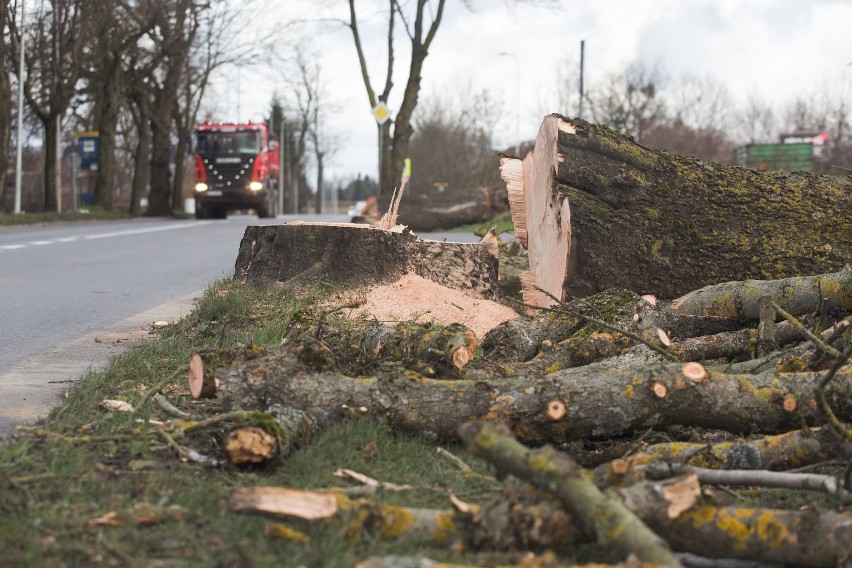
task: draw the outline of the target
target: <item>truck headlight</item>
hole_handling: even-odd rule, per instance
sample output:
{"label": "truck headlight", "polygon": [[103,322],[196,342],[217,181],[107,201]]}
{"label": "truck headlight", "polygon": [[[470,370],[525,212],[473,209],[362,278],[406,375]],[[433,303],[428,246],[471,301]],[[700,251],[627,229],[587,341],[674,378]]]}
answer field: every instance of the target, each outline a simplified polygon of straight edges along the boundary
{"label": "truck headlight", "polygon": [[203,183],[197,183],[195,186],[195,191],[198,192],[204,192],[208,190],[208,188],[207,184]]}
{"label": "truck headlight", "polygon": [[259,191],[263,188],[263,184],[260,182],[256,181],[252,181],[249,185],[249,189],[253,191]]}

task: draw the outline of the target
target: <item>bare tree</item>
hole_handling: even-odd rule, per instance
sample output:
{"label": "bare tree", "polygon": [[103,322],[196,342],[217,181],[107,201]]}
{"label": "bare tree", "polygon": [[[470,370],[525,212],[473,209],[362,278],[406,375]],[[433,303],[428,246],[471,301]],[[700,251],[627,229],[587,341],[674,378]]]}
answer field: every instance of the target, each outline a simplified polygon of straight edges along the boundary
{"label": "bare tree", "polygon": [[[411,125],[412,114],[417,105],[424,63],[430,46],[440,25],[446,0],[437,0],[437,7],[427,0],[417,0],[403,5],[396,0],[388,0],[388,32],[387,36],[388,60],[385,82],[382,92],[377,94],[370,77],[359,31],[355,0],[349,0],[350,18],[349,24],[353,37],[369,103],[372,109],[380,102],[387,102],[393,86],[394,53],[394,27],[398,17],[401,21],[411,43],[411,56],[408,75],[401,104],[394,119],[379,126],[381,143],[380,152],[381,167],[379,189],[379,194],[389,194],[400,178],[413,131]],[[413,13],[406,14],[404,7],[414,4]]]}
{"label": "bare tree", "polygon": [[[7,31],[6,21],[9,16],[10,0],[3,0],[0,4],[0,32],[3,36],[0,46],[0,210],[2,210],[3,202],[5,195],[7,165],[9,161],[9,146],[11,131],[12,107],[11,74],[10,65],[14,64],[9,57],[10,51],[6,37]],[[14,13],[10,15],[14,18]]]}
{"label": "bare tree", "polygon": [[752,94],[747,99],[739,114],[737,122],[740,126],[740,138],[747,143],[766,143],[774,140],[777,132],[773,109],[768,103],[756,94]]}
{"label": "bare tree", "polygon": [[641,143],[645,132],[666,118],[666,104],[663,96],[665,80],[658,66],[652,68],[639,64],[630,65],[623,73],[613,73],[608,77],[607,84],[595,90],[594,94],[589,95],[592,116],[594,121],[611,127],[633,137]]}
{"label": "bare tree", "polygon": [[20,30],[13,18],[6,21],[10,29],[10,45],[15,56],[19,56],[21,32],[30,36],[26,43],[33,48],[26,50],[26,61],[27,75],[24,87],[25,96],[29,106],[43,127],[44,154],[43,181],[44,187],[44,208],[52,212],[61,208],[58,178],[58,147],[60,122],[77,91],[81,77],[85,38],[90,36],[88,15],[94,9],[90,0],[51,0],[49,8],[42,4],[28,17],[31,23],[28,30]]}
{"label": "bare tree", "polygon": [[185,72],[190,50],[200,26],[199,13],[208,6],[194,0],[179,0],[175,2],[166,0],[156,0],[156,7],[153,31],[149,36],[163,56],[159,66],[148,78],[147,84],[150,98],[149,115],[151,130],[150,173],[150,186],[147,216],[172,216],[172,196],[173,190],[171,170],[173,120],[175,107],[178,101],[181,79]]}
{"label": "bare tree", "polygon": [[100,147],[94,187],[94,203],[106,209],[112,209],[116,170],[115,154],[118,118],[122,107],[125,103],[126,58],[129,50],[133,48],[141,37],[150,31],[153,22],[152,14],[144,10],[144,6],[133,6],[120,0],[92,0],[96,11],[92,14],[93,30],[92,47],[87,54],[89,58],[85,75],[92,98],[94,129],[98,131]]}
{"label": "bare tree", "polygon": [[251,65],[256,55],[271,39],[254,33],[247,35],[244,30],[257,28],[251,25],[253,19],[263,12],[256,0],[246,0],[237,3],[227,0],[214,0],[207,3],[206,7],[197,14],[199,27],[187,58],[178,97],[176,98],[173,115],[176,131],[175,174],[172,192],[172,209],[183,208],[182,193],[186,170],[185,164],[190,141],[200,108],[212,76],[217,70],[230,65]]}
{"label": "bare tree", "polygon": [[432,194],[435,188],[441,186],[456,190],[475,190],[482,186],[491,187],[500,185],[499,160],[493,144],[494,114],[500,114],[500,109],[487,90],[473,94],[463,92],[454,97],[438,96],[426,100],[418,109],[416,121],[416,131],[411,141],[409,155],[418,173],[412,177],[411,193]]}

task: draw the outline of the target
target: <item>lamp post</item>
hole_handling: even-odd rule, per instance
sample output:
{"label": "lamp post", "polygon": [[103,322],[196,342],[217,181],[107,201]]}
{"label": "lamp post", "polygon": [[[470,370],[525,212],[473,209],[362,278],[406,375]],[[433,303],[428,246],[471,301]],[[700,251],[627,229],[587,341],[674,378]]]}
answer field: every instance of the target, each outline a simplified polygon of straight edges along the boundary
{"label": "lamp post", "polygon": [[24,0],[21,0],[21,7],[20,46],[20,54],[18,80],[17,152],[16,159],[16,176],[15,181],[14,214],[21,214],[23,146],[23,100],[25,64],[25,9]]}
{"label": "lamp post", "polygon": [[519,148],[520,146],[519,127],[520,117],[520,66],[518,56],[511,52],[500,52],[498,56],[510,57],[514,58],[516,70],[516,109],[515,142]]}

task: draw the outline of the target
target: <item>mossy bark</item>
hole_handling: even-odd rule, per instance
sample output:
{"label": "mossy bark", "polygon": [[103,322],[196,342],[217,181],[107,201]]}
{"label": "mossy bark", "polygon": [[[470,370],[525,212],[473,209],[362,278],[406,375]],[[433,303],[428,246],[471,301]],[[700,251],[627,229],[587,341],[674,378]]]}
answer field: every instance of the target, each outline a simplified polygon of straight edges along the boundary
{"label": "mossy bark", "polygon": [[826,567],[843,566],[850,561],[852,537],[852,522],[848,514],[812,510],[804,512],[757,508],[703,506],[693,507],[675,519],[659,524],[651,523],[652,528],[660,534],[676,549],[686,549],[709,558],[738,558],[805,567]]}
{"label": "mossy bark", "polygon": [[661,462],[684,464],[699,467],[729,470],[756,470],[760,469],[778,471],[803,467],[832,459],[852,459],[852,448],[830,428],[823,427],[805,430],[795,430],[781,434],[746,440],[727,441],[710,444],[703,443],[671,442],[654,444],[640,450],[631,460],[636,466]]}
{"label": "mossy bark", "polygon": [[[556,151],[540,177],[551,182],[539,191],[558,193],[570,202],[572,239],[567,287],[568,297],[583,296],[611,287],[624,287],[641,294],[651,293],[668,300],[710,284],[747,279],[774,279],[839,271],[852,256],[852,178],[845,176],[821,176],[803,173],[756,171],[705,162],[650,149],[613,130],[579,120],[553,115],[546,117],[541,131],[557,132]],[[549,121],[556,121],[560,126],[544,128]]]}

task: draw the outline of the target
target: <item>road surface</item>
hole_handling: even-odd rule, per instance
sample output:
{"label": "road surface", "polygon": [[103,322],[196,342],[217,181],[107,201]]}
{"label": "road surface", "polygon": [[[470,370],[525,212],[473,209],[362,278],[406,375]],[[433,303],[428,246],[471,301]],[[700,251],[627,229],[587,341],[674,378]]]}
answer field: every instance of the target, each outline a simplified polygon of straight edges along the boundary
{"label": "road surface", "polygon": [[[9,434],[15,426],[45,415],[56,403],[60,394],[89,368],[98,369],[138,338],[147,337],[152,321],[175,321],[190,311],[194,300],[212,282],[232,275],[241,237],[248,224],[287,222],[298,217],[288,216],[274,220],[259,220],[253,216],[232,216],[225,220],[164,220],[140,219],[129,221],[0,228],[0,437]],[[472,241],[472,236],[452,233],[422,235],[437,240]],[[348,216],[298,216],[307,221],[348,221]]]}

